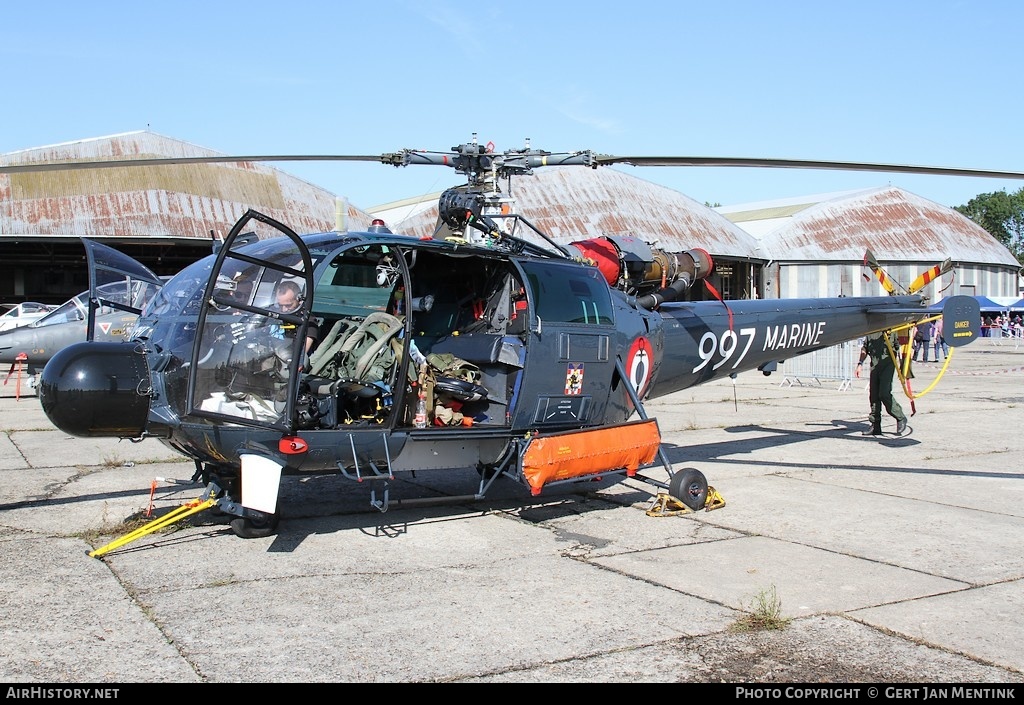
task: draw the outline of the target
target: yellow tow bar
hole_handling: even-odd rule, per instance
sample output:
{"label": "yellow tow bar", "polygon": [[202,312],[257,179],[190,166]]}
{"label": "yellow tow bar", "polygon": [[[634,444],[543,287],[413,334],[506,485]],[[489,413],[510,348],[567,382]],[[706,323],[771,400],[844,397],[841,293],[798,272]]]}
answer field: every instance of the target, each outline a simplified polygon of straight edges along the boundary
{"label": "yellow tow bar", "polygon": [[99,557],[108,552],[121,547],[137,539],[166,527],[175,522],[213,506],[218,500],[211,498],[204,500],[194,500],[189,502],[129,533],[103,546],[88,553],[89,557]]}
{"label": "yellow tow bar", "polygon": [[[665,492],[659,492],[653,501],[651,507],[646,511],[646,515],[654,517],[680,515],[694,512],[692,510],[676,498]],[[709,486],[704,506],[704,511],[711,511],[725,506],[726,502],[713,486]]]}

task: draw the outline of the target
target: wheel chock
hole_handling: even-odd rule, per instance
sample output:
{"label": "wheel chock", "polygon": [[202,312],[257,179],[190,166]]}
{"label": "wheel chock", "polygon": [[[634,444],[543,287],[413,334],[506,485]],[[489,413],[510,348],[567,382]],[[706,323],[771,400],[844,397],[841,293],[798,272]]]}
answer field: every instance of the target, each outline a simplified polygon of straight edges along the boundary
{"label": "wheel chock", "polygon": [[705,511],[710,511],[724,507],[726,503],[721,494],[717,492],[714,487],[709,486],[704,508]]}
{"label": "wheel chock", "polygon": [[[666,516],[673,516],[693,513],[693,511],[678,499],[665,492],[659,492],[652,502],[651,507],[645,512],[649,516],[655,517]],[[713,486],[709,486],[704,506],[704,511],[711,511],[725,506],[726,502]]]}
{"label": "wheel chock", "polygon": [[681,501],[667,493],[659,492],[654,499],[650,508],[646,510],[646,514],[653,517],[672,516],[690,513],[692,510],[685,506]]}

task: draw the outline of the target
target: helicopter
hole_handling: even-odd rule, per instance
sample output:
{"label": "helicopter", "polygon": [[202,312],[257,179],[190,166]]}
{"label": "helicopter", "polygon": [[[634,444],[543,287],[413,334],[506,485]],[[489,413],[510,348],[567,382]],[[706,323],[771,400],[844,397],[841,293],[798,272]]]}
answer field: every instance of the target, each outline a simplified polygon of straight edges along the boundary
{"label": "helicopter", "polygon": [[[657,419],[647,416],[643,402],[748,370],[769,374],[788,359],[885,330],[905,328],[937,315],[920,294],[800,299],[686,300],[687,292],[715,269],[711,255],[700,248],[669,253],[635,236],[609,235],[562,244],[549,237],[517,211],[500,182],[548,166],[628,164],[651,166],[701,165],[880,170],[1024,178],[1024,173],[828,162],[673,157],[616,157],[589,152],[553,153],[527,147],[498,153],[474,140],[445,151],[404,150],[380,155],[193,157],[27,164],[0,167],[1,172],[139,165],[322,159],[446,166],[466,176],[466,182],[441,194],[434,234],[426,239],[395,233],[378,220],[366,230],[301,234],[252,208],[243,214],[214,253],[188,266],[153,293],[124,340],[78,342],[55,353],[41,373],[38,397],[53,425],[77,437],[155,438],[195,463],[194,480],[206,485],[202,498],[144,531],[215,506],[243,539],[273,536],[280,522],[279,491],[284,476],[335,475],[369,487],[369,506],[382,513],[395,504],[390,485],[398,473],[476,467],[480,479],[474,493],[452,499],[482,499],[497,480],[513,480],[535,496],[554,486],[610,478],[640,478],[691,512],[725,503],[698,468],[673,469],[662,450]],[[941,315],[951,348],[970,344],[980,335],[978,303],[969,296],[946,297]],[[137,266],[121,260],[107,271],[127,280],[141,277]],[[295,294],[297,308],[281,308],[277,302],[285,288]],[[650,474],[661,465],[666,479]]]}

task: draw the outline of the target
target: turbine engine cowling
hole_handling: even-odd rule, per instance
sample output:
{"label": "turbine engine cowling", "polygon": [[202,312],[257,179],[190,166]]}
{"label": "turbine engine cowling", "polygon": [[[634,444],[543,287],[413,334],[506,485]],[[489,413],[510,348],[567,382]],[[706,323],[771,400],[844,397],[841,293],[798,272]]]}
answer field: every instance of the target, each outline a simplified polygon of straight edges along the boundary
{"label": "turbine engine cowling", "polygon": [[705,278],[713,269],[713,260],[705,250],[697,248],[681,253],[669,253],[651,246],[637,238],[625,236],[605,236],[587,240],[570,243],[585,259],[594,263],[610,285],[623,291],[637,295],[636,304],[642,308],[653,309],[664,302],[679,299],[698,280]]}

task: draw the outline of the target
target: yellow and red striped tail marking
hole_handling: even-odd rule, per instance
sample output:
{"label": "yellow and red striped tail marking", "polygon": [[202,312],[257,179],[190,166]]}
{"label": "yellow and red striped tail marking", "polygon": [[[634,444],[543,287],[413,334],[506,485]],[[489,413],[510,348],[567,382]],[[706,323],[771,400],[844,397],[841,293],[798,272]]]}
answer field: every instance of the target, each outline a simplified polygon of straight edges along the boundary
{"label": "yellow and red striped tail marking", "polygon": [[908,292],[912,294],[919,290],[930,283],[935,279],[951,270],[952,268],[951,259],[945,261],[927,270],[920,275],[912,282],[908,288]]}
{"label": "yellow and red striped tail marking", "polygon": [[895,293],[895,286],[889,278],[881,268],[877,268],[873,270],[876,277],[885,290],[891,295]]}
{"label": "yellow and red striped tail marking", "polygon": [[872,252],[869,249],[865,251],[863,262],[864,266],[869,267],[876,278],[888,294],[892,295],[896,293],[895,286],[893,282],[879,265]]}

